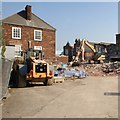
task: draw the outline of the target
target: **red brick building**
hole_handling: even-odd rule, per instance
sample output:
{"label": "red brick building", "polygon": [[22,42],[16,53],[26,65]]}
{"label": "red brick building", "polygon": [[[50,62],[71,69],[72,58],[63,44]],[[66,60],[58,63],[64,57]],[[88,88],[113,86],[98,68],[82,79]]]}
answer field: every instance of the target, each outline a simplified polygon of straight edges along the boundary
{"label": "red brick building", "polygon": [[62,55],[61,55],[57,57],[57,61],[60,62],[64,63],[62,64],[67,64],[68,62],[68,56]]}
{"label": "red brick building", "polygon": [[34,49],[39,49],[43,51],[44,53],[44,57],[45,59],[54,60],[55,58],[55,43],[56,43],[55,39],[56,29],[50,25],[34,14],[32,12],[32,7],[28,5],[25,8],[25,10],[23,10],[17,13],[2,20],[2,29],[4,34],[4,38],[6,45],[15,45],[15,49],[17,53],[18,52],[25,51],[28,47],[28,43],[30,40],[31,44],[31,47]]}
{"label": "red brick building", "polygon": [[72,46],[71,46],[69,42],[67,42],[67,43],[63,48],[63,55],[69,56],[68,57],[68,62],[72,61],[73,54],[74,50]]}
{"label": "red brick building", "polygon": [[117,51],[119,51],[120,53],[120,34],[116,34],[116,39]]}

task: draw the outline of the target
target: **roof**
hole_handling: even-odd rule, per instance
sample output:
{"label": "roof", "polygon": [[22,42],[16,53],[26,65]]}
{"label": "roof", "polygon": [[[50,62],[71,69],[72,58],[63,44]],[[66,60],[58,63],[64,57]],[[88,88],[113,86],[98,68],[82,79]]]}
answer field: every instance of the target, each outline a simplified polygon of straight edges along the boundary
{"label": "roof", "polygon": [[23,10],[17,13],[2,20],[3,23],[14,24],[15,25],[19,25],[33,27],[38,28],[47,29],[55,31],[56,29],[50,25],[46,22],[41,19],[34,14],[32,12],[32,19],[30,20],[26,20],[26,14],[25,10]]}
{"label": "roof", "polygon": [[96,44],[101,45],[105,45],[106,46],[114,44],[115,43],[111,43],[101,42]]}
{"label": "roof", "polygon": [[117,34],[116,35],[116,36],[120,36],[120,33],[119,33]]}
{"label": "roof", "polygon": [[69,47],[73,49],[75,47],[71,45],[70,44],[68,41],[64,47]]}

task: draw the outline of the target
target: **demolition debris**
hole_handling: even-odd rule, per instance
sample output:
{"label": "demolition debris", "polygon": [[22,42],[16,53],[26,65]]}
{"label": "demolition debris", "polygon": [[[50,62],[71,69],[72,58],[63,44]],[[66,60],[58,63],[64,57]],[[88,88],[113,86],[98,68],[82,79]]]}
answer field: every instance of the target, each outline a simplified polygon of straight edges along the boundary
{"label": "demolition debris", "polygon": [[99,75],[97,76],[102,75],[115,75],[120,73],[120,62],[108,62],[110,63],[96,64],[85,64],[83,65],[84,69],[88,72],[89,75],[94,75],[96,76]]}

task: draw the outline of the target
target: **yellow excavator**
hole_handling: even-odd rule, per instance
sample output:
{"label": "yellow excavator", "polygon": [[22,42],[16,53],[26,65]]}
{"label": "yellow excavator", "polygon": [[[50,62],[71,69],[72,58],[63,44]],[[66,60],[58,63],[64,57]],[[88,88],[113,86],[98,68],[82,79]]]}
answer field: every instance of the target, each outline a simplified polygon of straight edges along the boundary
{"label": "yellow excavator", "polygon": [[84,58],[85,54],[84,56],[85,50],[85,45],[86,45],[92,50],[94,54],[94,58],[93,59],[95,63],[100,63],[100,62],[105,60],[106,59],[105,55],[97,53],[97,52],[94,47],[95,46],[91,45],[85,38],[83,40],[82,38],[82,42],[79,52],[78,50],[76,57],[72,60],[75,62],[79,62],[80,54],[81,56],[81,61],[84,62],[85,60],[85,56]]}

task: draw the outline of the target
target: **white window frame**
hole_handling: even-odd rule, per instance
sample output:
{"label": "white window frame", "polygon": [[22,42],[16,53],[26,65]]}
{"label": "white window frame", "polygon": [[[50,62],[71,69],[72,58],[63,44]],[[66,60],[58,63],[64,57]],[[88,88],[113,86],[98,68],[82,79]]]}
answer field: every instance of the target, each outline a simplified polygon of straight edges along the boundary
{"label": "white window frame", "polygon": [[[21,39],[21,28],[19,27],[12,27],[12,38],[15,39]],[[19,37],[17,36],[18,37],[14,36],[14,29],[16,29],[20,31],[20,36]]]}
{"label": "white window frame", "polygon": [[42,46],[34,46],[34,50],[41,50],[42,52]]}
{"label": "white window frame", "polygon": [[[34,30],[34,40],[37,41],[42,41],[42,30]],[[40,39],[36,39],[36,35],[35,37],[36,33],[35,35],[36,32],[40,32],[40,36],[41,34]]]}
{"label": "white window frame", "polygon": [[[21,57],[22,49],[21,50],[22,45],[21,44],[19,45],[15,45],[15,57]],[[17,50],[17,48],[18,48],[18,49]]]}

